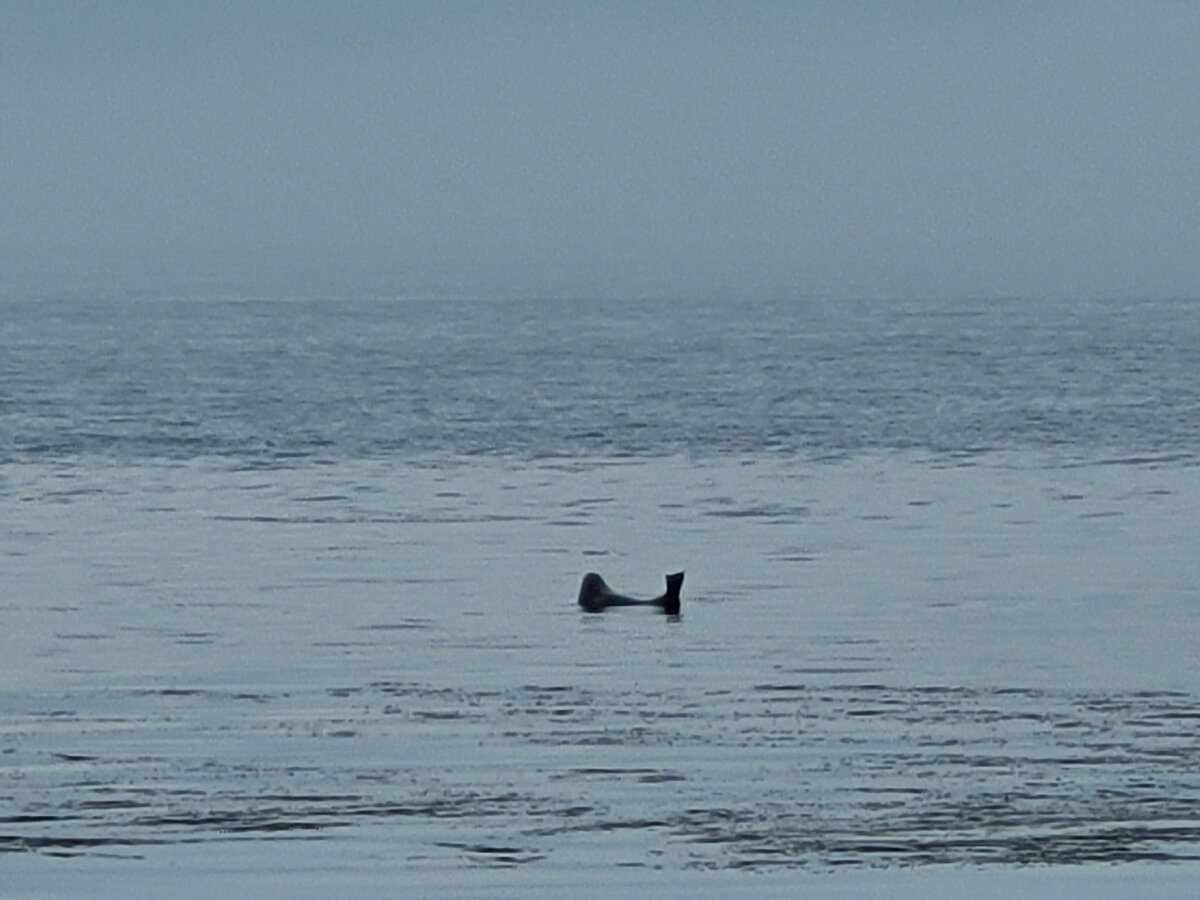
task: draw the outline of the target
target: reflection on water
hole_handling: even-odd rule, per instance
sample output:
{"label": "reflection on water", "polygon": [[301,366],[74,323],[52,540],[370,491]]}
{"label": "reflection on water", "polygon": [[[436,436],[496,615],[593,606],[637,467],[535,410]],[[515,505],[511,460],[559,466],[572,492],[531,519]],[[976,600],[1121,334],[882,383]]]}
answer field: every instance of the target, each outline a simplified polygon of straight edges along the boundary
{"label": "reflection on water", "polygon": [[[1186,539],[1200,492],[1191,469],[1167,466],[1045,467],[1025,459],[789,463],[667,460],[621,464],[449,462],[279,471],[265,484],[261,472],[192,466],[72,473],[77,491],[61,504],[35,502],[63,486],[57,472],[13,471],[4,489],[23,519],[9,531],[0,610],[0,853],[147,859],[171,846],[351,841],[366,857],[445,867],[740,869],[1193,860],[1200,854],[1200,649],[1192,606],[1200,566]],[[635,594],[655,591],[665,571],[688,569],[680,621],[636,609],[587,616],[574,604],[580,574],[596,567]]]}
{"label": "reflection on water", "polygon": [[[1195,859],[1200,849],[1200,706],[1181,692],[1091,692],[889,685],[823,675],[756,685],[749,691],[707,690],[644,691],[537,685],[470,691],[419,684],[379,682],[303,697],[174,690],[75,695],[78,708],[107,708],[101,716],[54,708],[6,720],[9,743],[93,747],[93,754],[6,749],[11,780],[0,850],[57,854],[144,854],[148,845],[276,838],[320,839],[353,828],[376,840],[407,840],[409,853],[451,851],[477,863],[516,865],[542,860],[598,834],[623,833],[643,838],[621,862],[649,865],[666,857],[682,865],[713,867],[814,866],[984,862],[1012,864]],[[254,759],[253,747],[296,742],[306,748],[291,759]],[[155,748],[154,756],[133,752],[138,742]]]}

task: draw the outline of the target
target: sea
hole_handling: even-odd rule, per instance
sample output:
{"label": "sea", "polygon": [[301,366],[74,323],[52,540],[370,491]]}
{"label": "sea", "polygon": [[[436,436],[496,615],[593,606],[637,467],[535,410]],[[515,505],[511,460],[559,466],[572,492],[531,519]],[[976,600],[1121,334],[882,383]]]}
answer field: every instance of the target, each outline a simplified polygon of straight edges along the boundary
{"label": "sea", "polygon": [[[0,295],[0,896],[141,896],[637,896],[1192,896],[1200,867],[1200,302],[1193,299],[722,297],[280,295],[81,290]],[[582,575],[594,570],[619,592],[652,598],[678,570],[686,571],[681,616],[638,608],[587,614],[575,602]]]}

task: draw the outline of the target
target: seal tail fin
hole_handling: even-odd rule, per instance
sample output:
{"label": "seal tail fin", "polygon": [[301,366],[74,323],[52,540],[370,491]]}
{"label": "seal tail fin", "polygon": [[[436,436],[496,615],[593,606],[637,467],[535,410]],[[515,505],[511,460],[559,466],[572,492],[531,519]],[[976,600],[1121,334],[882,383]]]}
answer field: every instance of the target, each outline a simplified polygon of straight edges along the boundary
{"label": "seal tail fin", "polygon": [[681,603],[680,592],[684,577],[684,571],[666,575],[667,590],[661,600],[664,612],[669,615],[679,616]]}

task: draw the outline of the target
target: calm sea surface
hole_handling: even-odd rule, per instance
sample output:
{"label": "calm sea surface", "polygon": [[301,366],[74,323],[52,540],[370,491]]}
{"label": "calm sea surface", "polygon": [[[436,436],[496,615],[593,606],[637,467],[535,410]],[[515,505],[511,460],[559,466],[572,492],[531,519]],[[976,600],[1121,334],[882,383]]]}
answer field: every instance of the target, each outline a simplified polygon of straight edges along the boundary
{"label": "calm sea surface", "polygon": [[[1020,869],[1135,862],[1142,878],[1196,866],[1200,841],[1200,303],[1048,300],[672,302],[78,296],[0,299],[0,894],[6,868],[20,891],[84,892],[151,873],[228,871],[246,885],[366,892],[381,883],[472,893],[529,885],[692,890],[699,874],[736,889],[837,870]],[[588,616],[574,605],[580,577],[592,569],[624,592],[653,596],[676,569],[687,571],[679,620],[636,609]]]}

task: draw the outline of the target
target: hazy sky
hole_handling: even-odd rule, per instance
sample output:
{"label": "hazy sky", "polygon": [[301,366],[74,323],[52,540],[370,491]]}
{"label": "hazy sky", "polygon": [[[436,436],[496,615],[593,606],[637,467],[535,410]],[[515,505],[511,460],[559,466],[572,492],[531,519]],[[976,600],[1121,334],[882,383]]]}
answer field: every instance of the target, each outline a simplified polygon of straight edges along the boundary
{"label": "hazy sky", "polygon": [[6,272],[53,279],[67,272],[278,280],[515,285],[534,290],[687,292],[697,290],[1200,295],[1200,2],[1057,3],[491,2],[0,2],[0,260]]}

